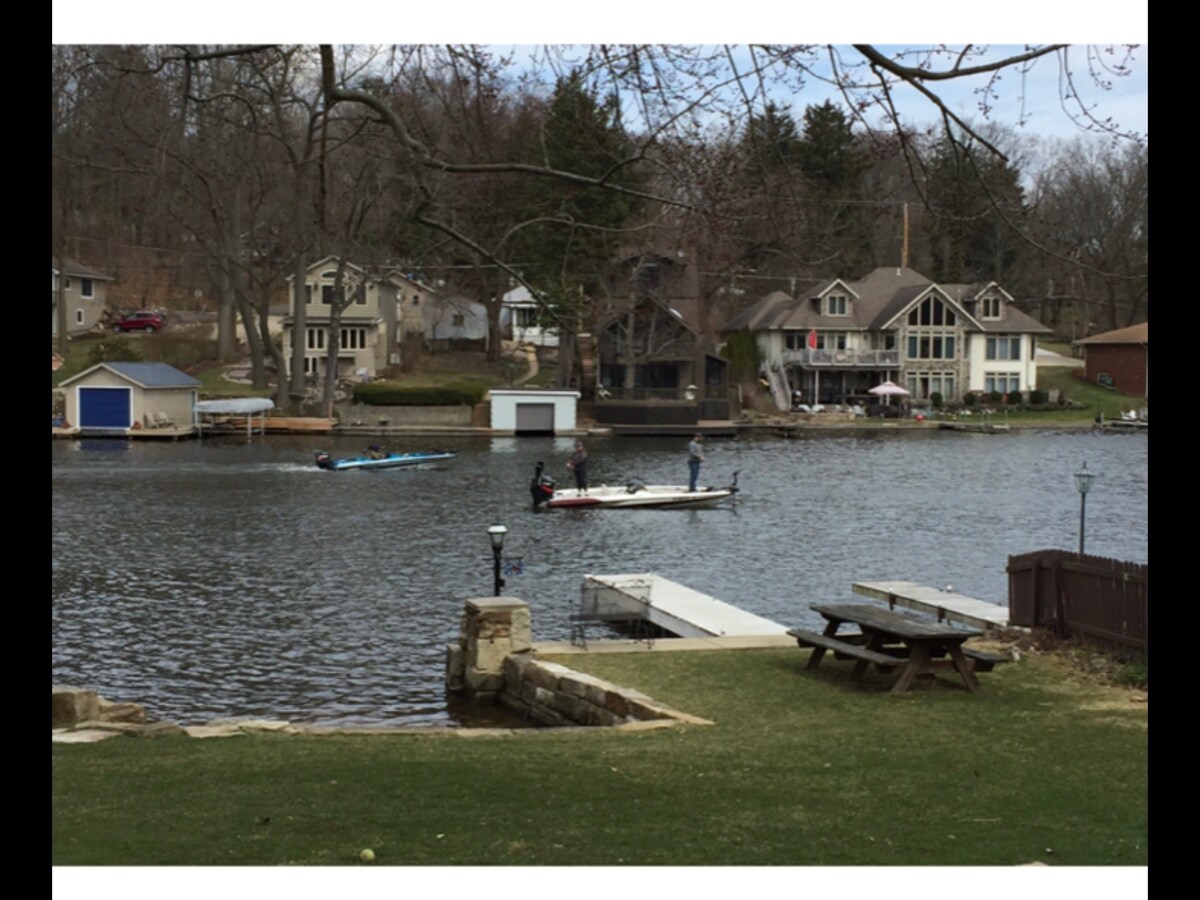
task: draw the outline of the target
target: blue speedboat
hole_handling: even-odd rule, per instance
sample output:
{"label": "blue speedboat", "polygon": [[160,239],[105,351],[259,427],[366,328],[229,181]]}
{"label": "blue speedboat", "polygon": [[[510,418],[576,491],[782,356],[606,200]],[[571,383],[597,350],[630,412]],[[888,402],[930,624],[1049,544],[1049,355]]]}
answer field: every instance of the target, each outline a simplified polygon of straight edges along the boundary
{"label": "blue speedboat", "polygon": [[452,459],[456,456],[456,451],[448,450],[437,450],[402,453],[391,452],[385,453],[372,446],[360,456],[334,459],[327,451],[317,451],[315,462],[319,468],[332,471],[355,469],[378,469],[411,466]]}

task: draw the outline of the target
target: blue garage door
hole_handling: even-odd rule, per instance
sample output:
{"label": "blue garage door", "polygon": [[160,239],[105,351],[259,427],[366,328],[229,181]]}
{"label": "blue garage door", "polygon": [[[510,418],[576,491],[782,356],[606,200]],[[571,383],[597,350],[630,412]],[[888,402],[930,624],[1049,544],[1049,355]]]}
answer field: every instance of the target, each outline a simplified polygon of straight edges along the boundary
{"label": "blue garage door", "polygon": [[81,388],[79,394],[80,428],[131,428],[131,388]]}

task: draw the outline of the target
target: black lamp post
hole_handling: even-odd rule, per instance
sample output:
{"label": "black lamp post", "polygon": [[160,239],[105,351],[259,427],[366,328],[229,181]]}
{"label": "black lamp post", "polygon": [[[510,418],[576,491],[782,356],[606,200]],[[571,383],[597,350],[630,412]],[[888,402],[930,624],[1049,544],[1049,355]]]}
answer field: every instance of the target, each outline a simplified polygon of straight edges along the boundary
{"label": "black lamp post", "polygon": [[494,564],[494,596],[500,596],[501,588],[504,584],[501,574],[501,553],[507,529],[504,525],[497,524],[489,527],[488,532],[492,547]]}
{"label": "black lamp post", "polygon": [[1092,473],[1088,472],[1086,462],[1084,462],[1082,467],[1074,476],[1077,489],[1081,497],[1080,529],[1079,534],[1079,554],[1084,554],[1085,538],[1085,521],[1086,497],[1096,476]]}

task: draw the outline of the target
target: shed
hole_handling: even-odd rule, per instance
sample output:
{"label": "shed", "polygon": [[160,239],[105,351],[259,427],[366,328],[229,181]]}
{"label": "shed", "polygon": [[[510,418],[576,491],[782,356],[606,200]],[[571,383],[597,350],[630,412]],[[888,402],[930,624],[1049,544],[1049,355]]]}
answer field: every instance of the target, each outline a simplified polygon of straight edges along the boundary
{"label": "shed", "polygon": [[80,432],[92,434],[130,435],[135,432],[169,430],[174,434],[193,432],[193,412],[201,382],[166,363],[142,362],[102,362],[61,383],[66,402],[66,420]]}
{"label": "shed", "polygon": [[574,431],[577,427],[577,406],[580,394],[575,391],[525,390],[490,390],[491,412],[491,428],[496,431],[518,434],[551,434]]}
{"label": "shed", "polygon": [[1123,394],[1148,398],[1148,322],[1100,334],[1076,341],[1075,345],[1083,347],[1086,367],[1086,378],[1089,382],[1114,389]]}

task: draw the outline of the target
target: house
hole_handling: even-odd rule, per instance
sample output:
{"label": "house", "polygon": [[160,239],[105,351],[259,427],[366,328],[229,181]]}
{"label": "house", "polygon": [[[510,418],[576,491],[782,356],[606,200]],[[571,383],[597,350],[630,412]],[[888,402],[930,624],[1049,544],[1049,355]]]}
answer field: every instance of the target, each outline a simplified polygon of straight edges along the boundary
{"label": "house", "polygon": [[878,268],[856,282],[838,278],[808,282],[791,294],[777,290],[726,322],[720,330],[725,337],[745,327],[755,333],[776,405],[786,410],[795,390],[809,403],[827,404],[869,399],[869,389],[889,379],[906,388],[916,401],[929,401],[936,394],[946,401],[960,400],[966,392],[1024,392],[1036,387],[1036,338],[1052,331],[1015,307],[1011,296],[997,283],[939,285],[914,270],[903,267]]}
{"label": "house", "polygon": [[[373,377],[386,367],[400,363],[401,345],[408,322],[423,321],[420,312],[415,320],[408,309],[420,310],[431,292],[395,272],[376,276],[357,264],[346,262],[342,288],[351,298],[340,317],[337,378],[351,378],[363,372]],[[305,373],[313,375],[324,375],[339,259],[335,256],[327,256],[306,268],[305,347]],[[294,313],[282,318],[283,355],[290,365],[295,334]]]}
{"label": "house", "polygon": [[727,363],[718,354],[714,345],[697,332],[676,309],[650,296],[644,296],[627,310],[599,323],[594,332],[596,378],[594,416],[597,423],[611,425],[627,433],[665,433],[694,430],[701,420],[730,422],[733,412],[727,382]]}
{"label": "house", "polygon": [[141,362],[102,362],[63,382],[59,387],[65,392],[66,408],[65,419],[68,426],[83,434],[129,436],[136,432],[158,431],[175,435],[193,433],[194,410],[201,382],[165,363]]}
{"label": "house", "polygon": [[488,309],[482,302],[472,300],[460,294],[448,293],[433,295],[424,308],[424,336],[429,346],[457,349],[471,349],[473,345],[482,351],[487,349],[489,337]]}
{"label": "house", "polygon": [[541,347],[557,347],[559,343],[558,330],[552,327],[544,327],[541,323],[539,304],[535,301],[527,288],[521,285],[503,295],[499,323],[502,333],[509,334],[512,340],[518,343],[526,343]]}
{"label": "house", "polygon": [[1085,376],[1089,382],[1114,389],[1124,394],[1148,398],[1148,322],[1076,340],[1074,344],[1084,348]]}
{"label": "house", "polygon": [[88,331],[100,325],[106,308],[106,282],[114,282],[113,278],[68,259],[63,259],[61,274],[57,264],[52,260],[52,335],[57,336],[59,332],[59,319],[58,306],[61,286],[66,309],[67,328],[68,334]]}

